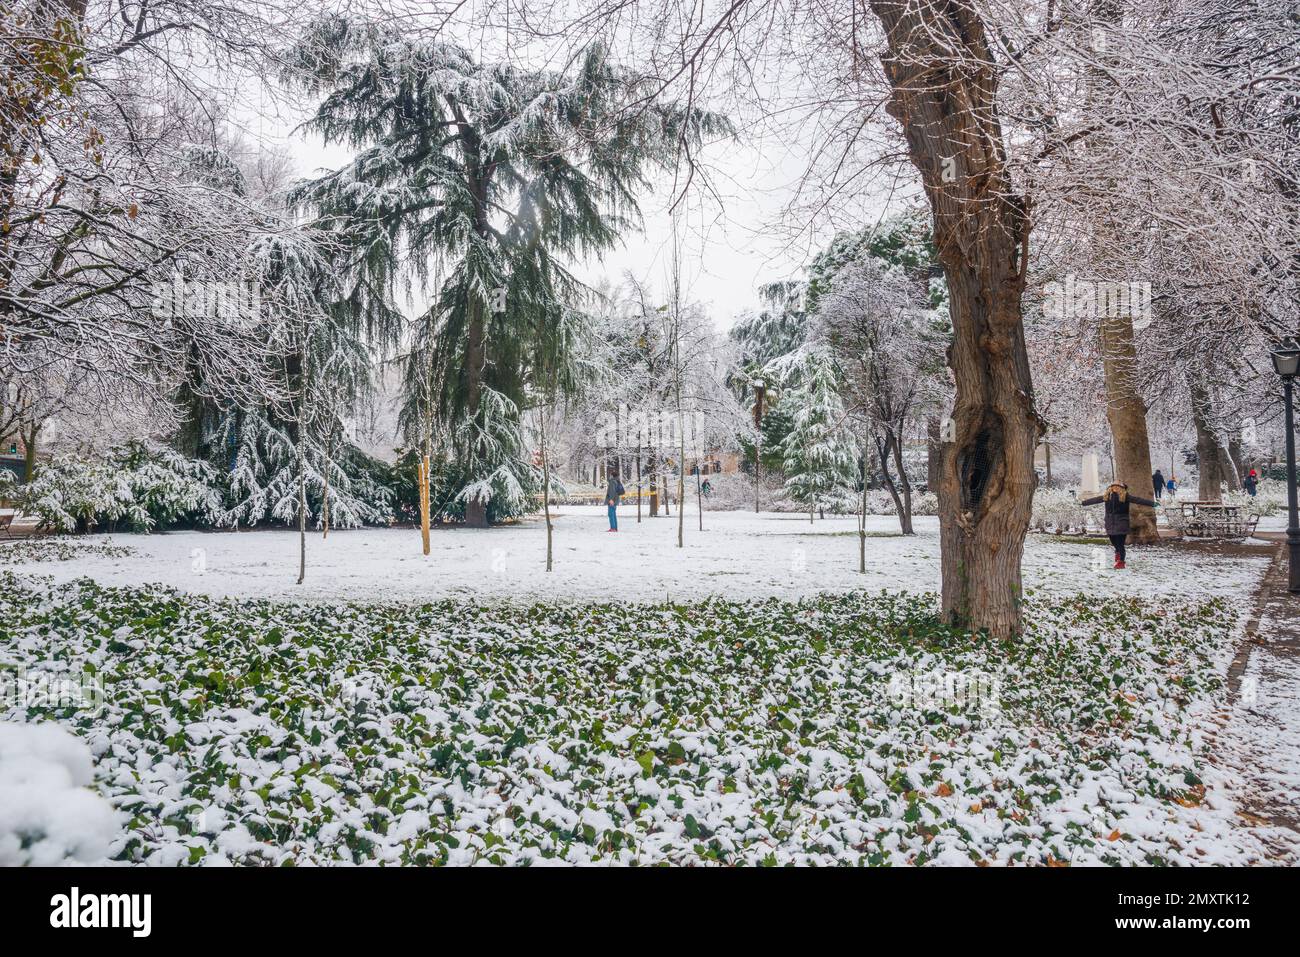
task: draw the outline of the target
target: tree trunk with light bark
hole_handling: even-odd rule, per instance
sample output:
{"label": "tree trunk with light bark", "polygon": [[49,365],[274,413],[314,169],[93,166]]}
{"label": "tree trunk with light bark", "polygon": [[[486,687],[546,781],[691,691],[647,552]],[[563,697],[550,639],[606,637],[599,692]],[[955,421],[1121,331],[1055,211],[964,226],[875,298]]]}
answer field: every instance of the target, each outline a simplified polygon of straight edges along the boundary
{"label": "tree trunk with light bark", "polygon": [[[1145,497],[1153,472],[1146,419],[1146,406],[1136,387],[1137,357],[1131,316],[1101,317],[1100,336],[1107,403],[1107,417],[1113,441],[1113,463],[1116,480],[1125,484],[1136,494]],[[1134,504],[1130,510],[1130,542],[1140,544],[1156,542],[1159,537],[1154,509]]]}
{"label": "tree trunk with light bark", "polygon": [[1211,424],[1209,394],[1199,371],[1191,371],[1188,377],[1193,422],[1196,432],[1196,440],[1198,479],[1198,498],[1202,501],[1219,501],[1222,497],[1222,487],[1224,479],[1219,442]]}

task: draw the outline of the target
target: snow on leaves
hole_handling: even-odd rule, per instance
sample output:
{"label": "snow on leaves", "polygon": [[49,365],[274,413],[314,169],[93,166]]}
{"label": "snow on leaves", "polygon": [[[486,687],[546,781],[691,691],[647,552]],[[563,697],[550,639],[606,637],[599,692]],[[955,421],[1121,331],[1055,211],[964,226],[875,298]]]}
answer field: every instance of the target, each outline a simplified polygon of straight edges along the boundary
{"label": "snow on leaves", "polygon": [[[57,659],[104,676],[108,702],[100,720],[67,709],[48,715],[83,738],[96,756],[96,787],[133,818],[111,855],[136,863],[545,863],[549,862],[923,864],[1247,862],[1259,853],[1218,800],[1205,802],[1198,724],[1222,693],[1217,662],[1234,635],[1222,602],[1156,605],[1123,599],[1030,600],[1026,640],[1002,643],[956,634],[936,624],[932,597],[858,594],[740,604],[717,600],[690,606],[313,606],[185,598],[161,589],[104,589],[84,580],[58,587],[5,576],[0,593],[0,651],[18,666],[49,658],[51,634],[60,635]],[[889,683],[904,674],[982,674],[1002,693],[997,710],[901,706]]]}

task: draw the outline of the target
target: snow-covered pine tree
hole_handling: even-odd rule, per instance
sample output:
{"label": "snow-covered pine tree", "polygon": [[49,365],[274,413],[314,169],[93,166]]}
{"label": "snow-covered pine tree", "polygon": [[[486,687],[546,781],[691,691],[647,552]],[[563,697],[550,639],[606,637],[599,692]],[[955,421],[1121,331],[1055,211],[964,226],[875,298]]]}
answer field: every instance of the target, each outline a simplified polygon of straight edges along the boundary
{"label": "snow-covered pine tree", "polygon": [[751,436],[741,436],[743,459],[755,475],[755,512],[759,512],[763,477],[780,471],[782,457],[782,446],[789,433],[790,417],[785,413],[782,398],[784,389],[794,386],[808,329],[805,305],[806,284],[795,279],[765,283],[757,289],[764,305],[758,313],[743,313],[727,334],[737,351],[734,370],[728,378],[738,397],[748,403],[754,426]]}
{"label": "snow-covered pine tree", "polygon": [[265,315],[260,319],[277,355],[272,364],[278,391],[261,402],[221,407],[209,446],[211,457],[228,468],[229,503],[221,518],[223,524],[255,524],[267,520],[291,524],[299,516],[300,486],[305,485],[309,523],[322,527],[327,516],[333,528],[387,522],[391,516],[392,491],[373,478],[380,466],[349,441],[347,422],[370,384],[370,353],[360,338],[360,323],[350,304],[339,300],[331,254],[324,235],[314,231],[289,229],[260,236],[250,250],[250,261],[260,281]]}
{"label": "snow-covered pine tree", "polygon": [[[729,129],[723,119],[703,111],[659,103],[653,86],[611,62],[602,46],[590,47],[572,70],[526,69],[507,63],[479,63],[469,51],[451,43],[413,39],[395,27],[332,17],[321,21],[291,53],[296,76],[310,91],[326,95],[308,125],[328,142],[350,146],[357,154],[345,168],[301,186],[295,199],[317,211],[352,250],[343,270],[351,302],[375,322],[377,334],[395,345],[407,332],[391,297],[397,277],[425,282],[436,269],[444,280],[431,305],[432,321],[415,321],[416,348],[409,353],[432,362],[407,376],[407,383],[435,382],[434,410],[451,445],[467,525],[486,525],[490,504],[500,516],[524,507],[537,486],[519,437],[519,414],[535,353],[527,344],[545,313],[575,306],[581,287],[564,260],[608,250],[638,212],[635,195],[648,169],[673,163],[677,147]],[[424,388],[407,388],[407,404],[423,402]]]}
{"label": "snow-covered pine tree", "polygon": [[846,418],[833,361],[817,350],[807,350],[801,359],[799,383],[788,395],[794,408],[792,428],[782,444],[786,495],[808,509],[811,522],[819,510],[852,492],[857,478],[858,451],[855,439],[845,428]]}
{"label": "snow-covered pine tree", "polygon": [[764,306],[756,313],[743,314],[730,329],[727,335],[740,347],[739,363],[741,367],[749,370],[761,368],[771,361],[795,352],[804,344],[807,334],[807,314],[804,307],[805,283],[788,280],[766,283],[758,288]]}

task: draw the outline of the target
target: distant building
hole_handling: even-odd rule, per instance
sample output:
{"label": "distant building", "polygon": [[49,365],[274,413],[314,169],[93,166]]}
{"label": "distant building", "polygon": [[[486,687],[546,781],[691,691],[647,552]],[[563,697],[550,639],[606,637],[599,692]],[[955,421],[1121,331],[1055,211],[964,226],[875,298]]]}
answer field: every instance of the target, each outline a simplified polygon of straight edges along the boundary
{"label": "distant building", "polygon": [[25,480],[26,474],[25,448],[20,438],[14,436],[4,440],[0,447],[0,468],[11,472],[21,481]]}

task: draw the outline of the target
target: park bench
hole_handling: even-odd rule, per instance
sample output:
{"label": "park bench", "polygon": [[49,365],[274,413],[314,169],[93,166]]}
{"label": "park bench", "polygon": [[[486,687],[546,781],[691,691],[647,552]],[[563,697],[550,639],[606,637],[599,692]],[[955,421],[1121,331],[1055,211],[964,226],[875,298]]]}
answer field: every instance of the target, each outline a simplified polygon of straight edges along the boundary
{"label": "park bench", "polygon": [[16,515],[16,511],[12,509],[0,509],[0,532],[3,532],[6,537],[12,538],[11,526]]}
{"label": "park bench", "polygon": [[1260,516],[1255,513],[1245,513],[1241,506],[1227,504],[1217,501],[1187,501],[1179,503],[1178,510],[1165,510],[1169,524],[1183,536],[1191,538],[1217,538],[1234,539],[1247,538],[1254,534]]}

